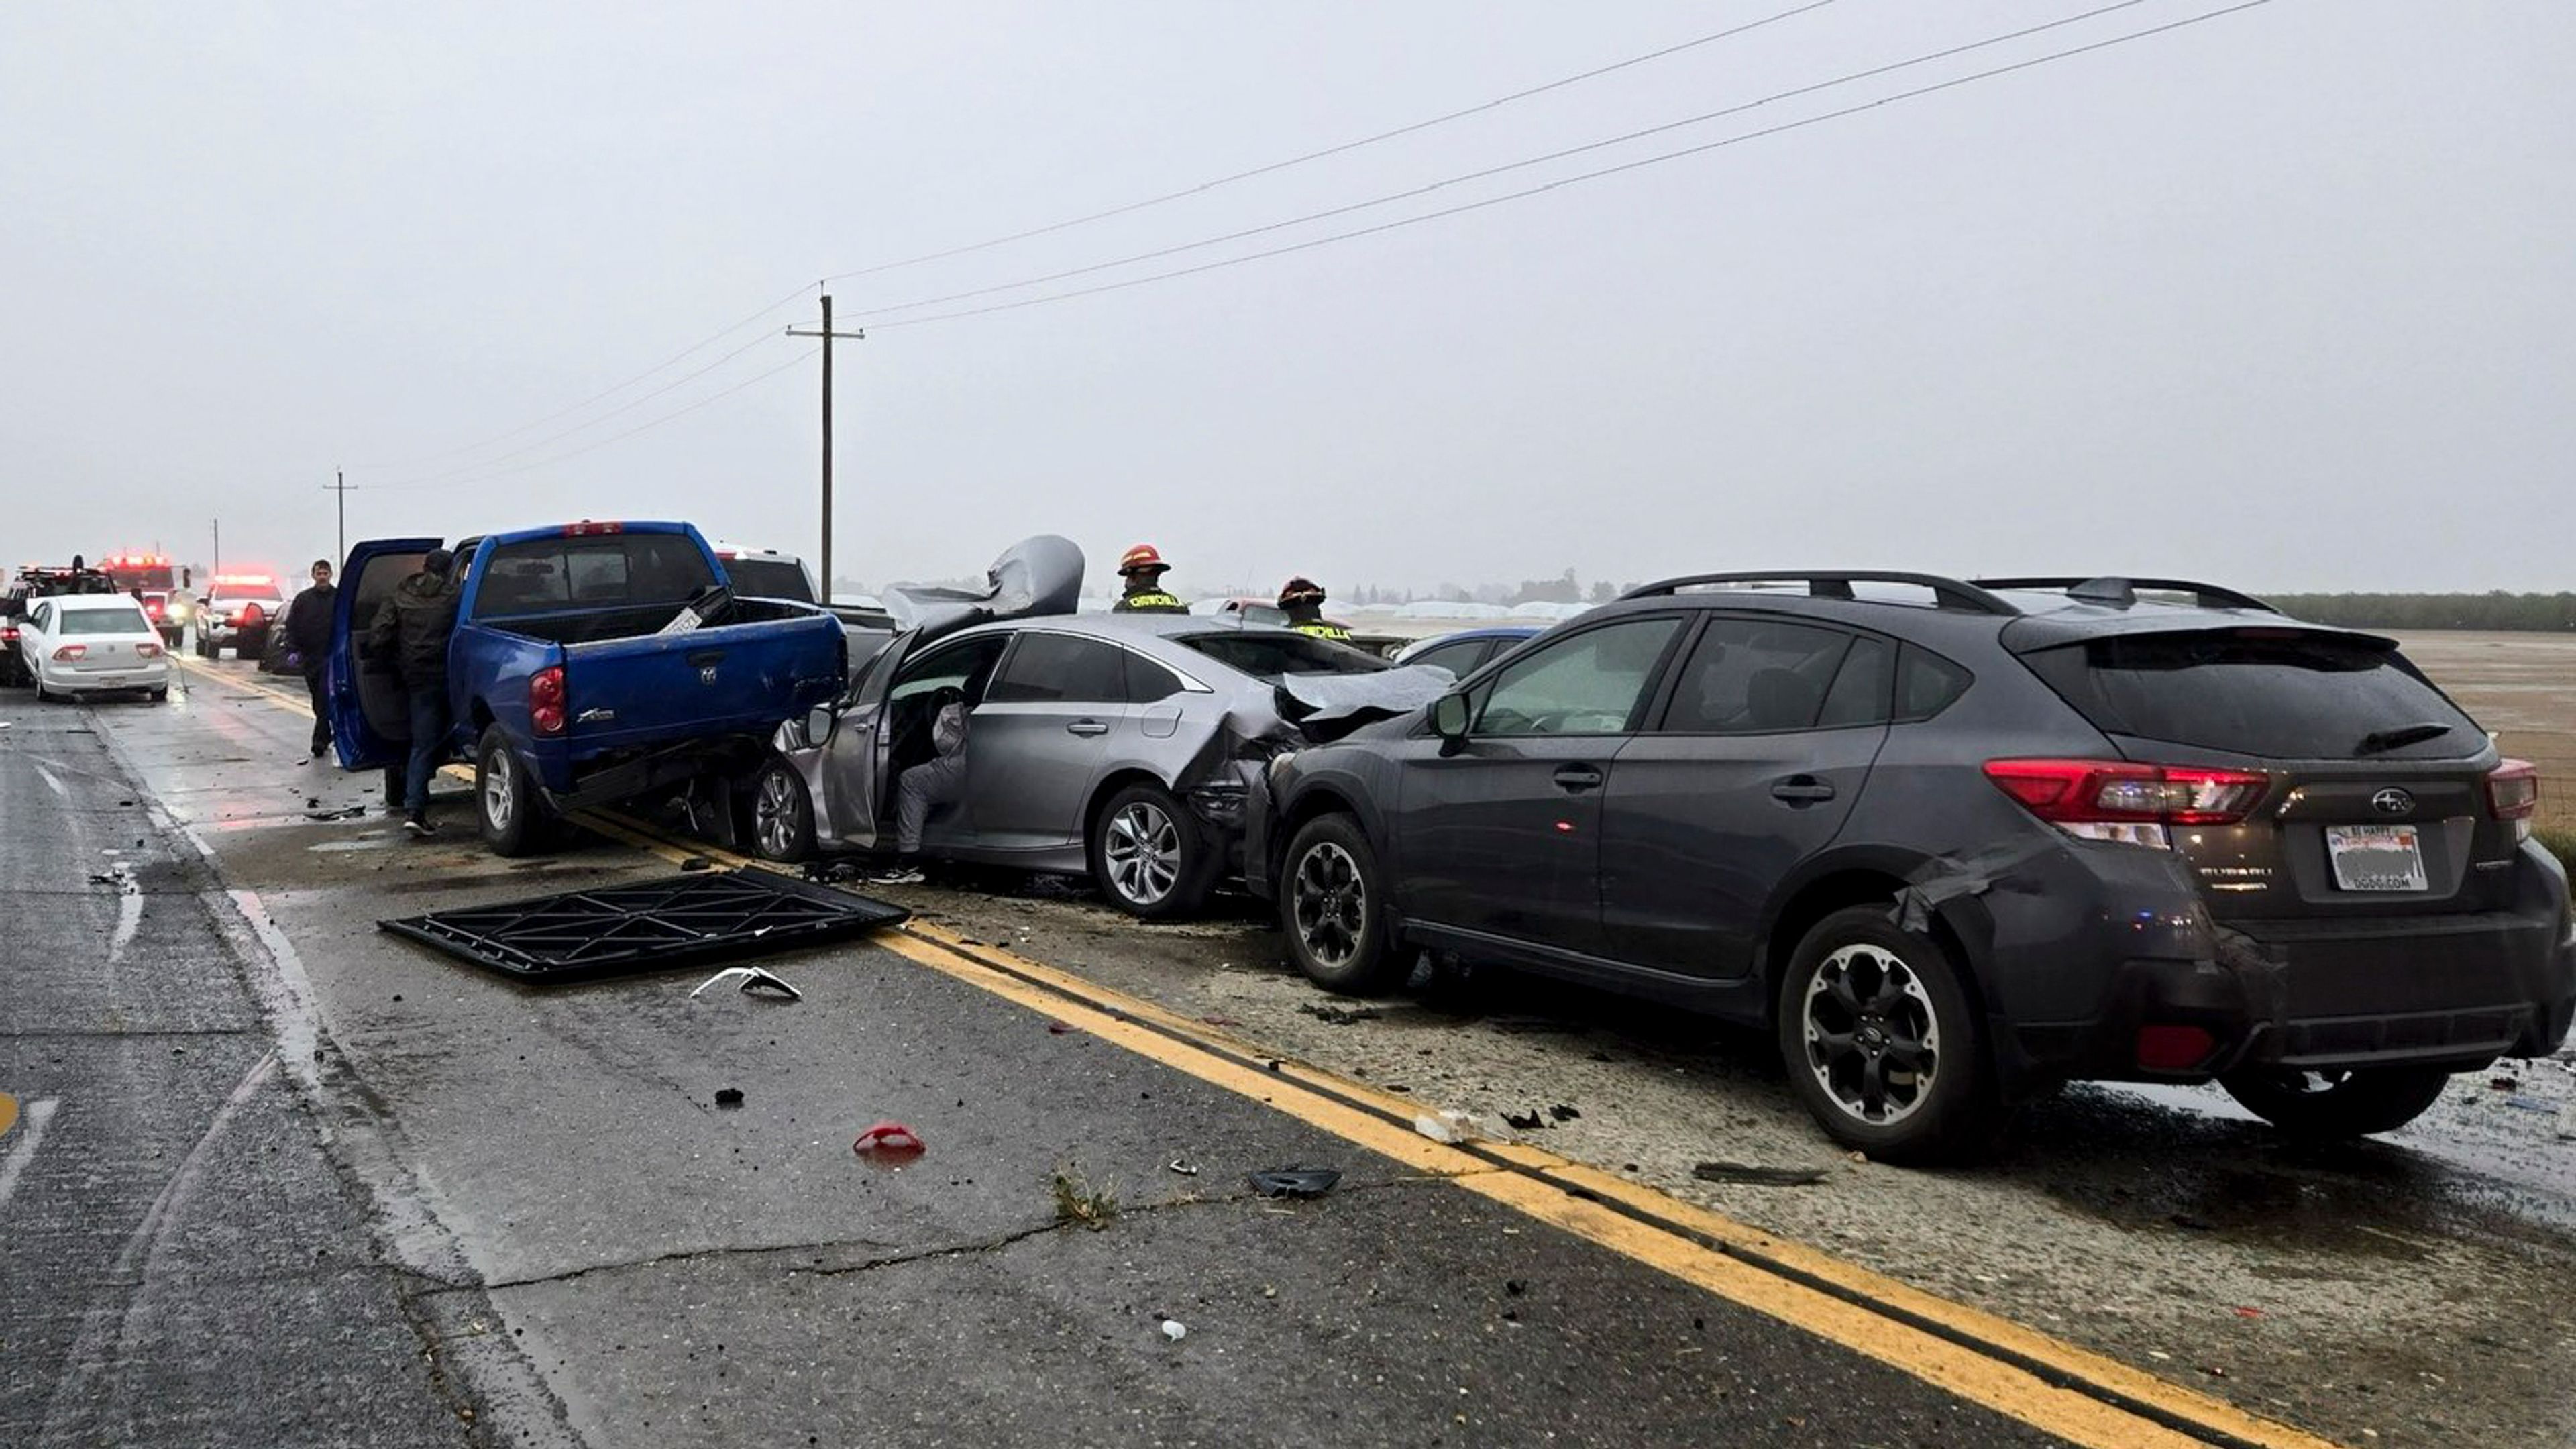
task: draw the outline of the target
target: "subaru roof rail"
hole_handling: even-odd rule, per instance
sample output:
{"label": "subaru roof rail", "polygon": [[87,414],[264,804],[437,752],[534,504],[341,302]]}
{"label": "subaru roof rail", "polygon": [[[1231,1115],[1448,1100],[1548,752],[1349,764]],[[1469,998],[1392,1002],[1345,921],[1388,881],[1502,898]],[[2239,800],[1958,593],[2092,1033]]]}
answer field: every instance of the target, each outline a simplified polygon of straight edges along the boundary
{"label": "subaru roof rail", "polygon": [[1623,600],[1671,595],[1695,588],[1803,583],[1810,598],[1855,599],[1853,583],[1884,583],[1920,587],[1932,592],[1938,607],[1999,616],[2015,616],[2022,611],[1984,587],[1944,576],[1912,572],[1863,570],[1777,570],[1687,575],[1659,581],[1627,591]]}
{"label": "subaru roof rail", "polygon": [[2125,609],[2136,604],[2138,590],[2185,593],[2191,596],[2199,607],[2248,609],[2278,613],[2270,604],[2243,592],[2213,584],[2179,579],[2116,576],[2078,577],[2031,577],[1976,579],[1976,586],[1991,590],[2037,590],[2065,592],[2071,600]]}

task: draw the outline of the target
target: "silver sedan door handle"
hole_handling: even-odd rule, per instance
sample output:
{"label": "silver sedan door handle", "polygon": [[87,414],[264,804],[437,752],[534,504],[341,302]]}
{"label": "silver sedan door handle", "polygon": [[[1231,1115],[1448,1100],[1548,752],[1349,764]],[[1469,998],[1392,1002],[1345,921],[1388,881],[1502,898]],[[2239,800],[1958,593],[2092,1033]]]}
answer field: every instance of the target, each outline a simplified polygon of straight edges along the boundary
{"label": "silver sedan door handle", "polygon": [[1097,720],[1083,719],[1072,722],[1066,726],[1069,733],[1079,736],[1092,737],[1104,735],[1109,732],[1109,726]]}

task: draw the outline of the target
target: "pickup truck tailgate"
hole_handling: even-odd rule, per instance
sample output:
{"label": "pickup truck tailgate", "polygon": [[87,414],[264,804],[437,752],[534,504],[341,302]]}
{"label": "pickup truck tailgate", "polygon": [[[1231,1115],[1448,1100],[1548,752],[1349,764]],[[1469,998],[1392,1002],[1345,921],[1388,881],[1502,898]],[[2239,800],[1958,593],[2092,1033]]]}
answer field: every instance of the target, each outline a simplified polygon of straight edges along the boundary
{"label": "pickup truck tailgate", "polygon": [[584,755],[592,750],[673,743],[692,738],[734,733],[762,733],[830,698],[841,686],[844,648],[840,621],[819,611],[809,617],[702,628],[689,633],[608,640],[568,646],[564,661],[571,733]]}

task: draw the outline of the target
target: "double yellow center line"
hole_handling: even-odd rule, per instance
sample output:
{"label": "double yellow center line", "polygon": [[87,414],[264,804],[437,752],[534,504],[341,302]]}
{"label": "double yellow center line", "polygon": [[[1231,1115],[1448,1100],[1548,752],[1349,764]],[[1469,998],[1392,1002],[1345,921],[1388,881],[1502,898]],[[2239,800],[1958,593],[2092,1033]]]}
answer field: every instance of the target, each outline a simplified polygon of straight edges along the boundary
{"label": "double yellow center line", "polygon": [[[875,939],[905,958],[1213,1085],[1272,1107],[1333,1136],[1470,1191],[1734,1303],[2069,1442],[2101,1449],[2335,1449],[2331,1442],[2003,1318],[1955,1302],[1525,1143],[1432,1141],[1411,1128],[1423,1104],[1267,1052],[1138,997],[917,921]],[[673,862],[702,857],[732,868],[783,869],[609,813],[577,814],[584,826]],[[192,671],[309,714],[305,700],[186,662]]]}

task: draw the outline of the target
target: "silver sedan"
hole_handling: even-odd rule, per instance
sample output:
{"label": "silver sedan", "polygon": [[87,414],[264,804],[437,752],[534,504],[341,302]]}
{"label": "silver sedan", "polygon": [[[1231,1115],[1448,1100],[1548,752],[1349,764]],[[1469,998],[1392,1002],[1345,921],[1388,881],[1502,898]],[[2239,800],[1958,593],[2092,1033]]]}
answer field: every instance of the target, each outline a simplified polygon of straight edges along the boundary
{"label": "silver sedan", "polygon": [[1278,685],[1386,671],[1383,660],[1288,630],[1198,616],[1056,615],[986,623],[944,634],[926,627],[898,636],[857,672],[843,700],[781,730],[778,753],[751,780],[748,826],[755,849],[773,860],[800,860],[821,851],[869,851],[892,844],[895,783],[903,770],[931,758],[933,718],[941,702],[961,699],[968,711],[964,799],[930,821],[922,847],[933,858],[1093,877],[1111,904],[1140,917],[1163,918],[1193,912],[1221,879],[1241,874],[1244,795],[1255,771],[1301,737],[1279,714]]}

